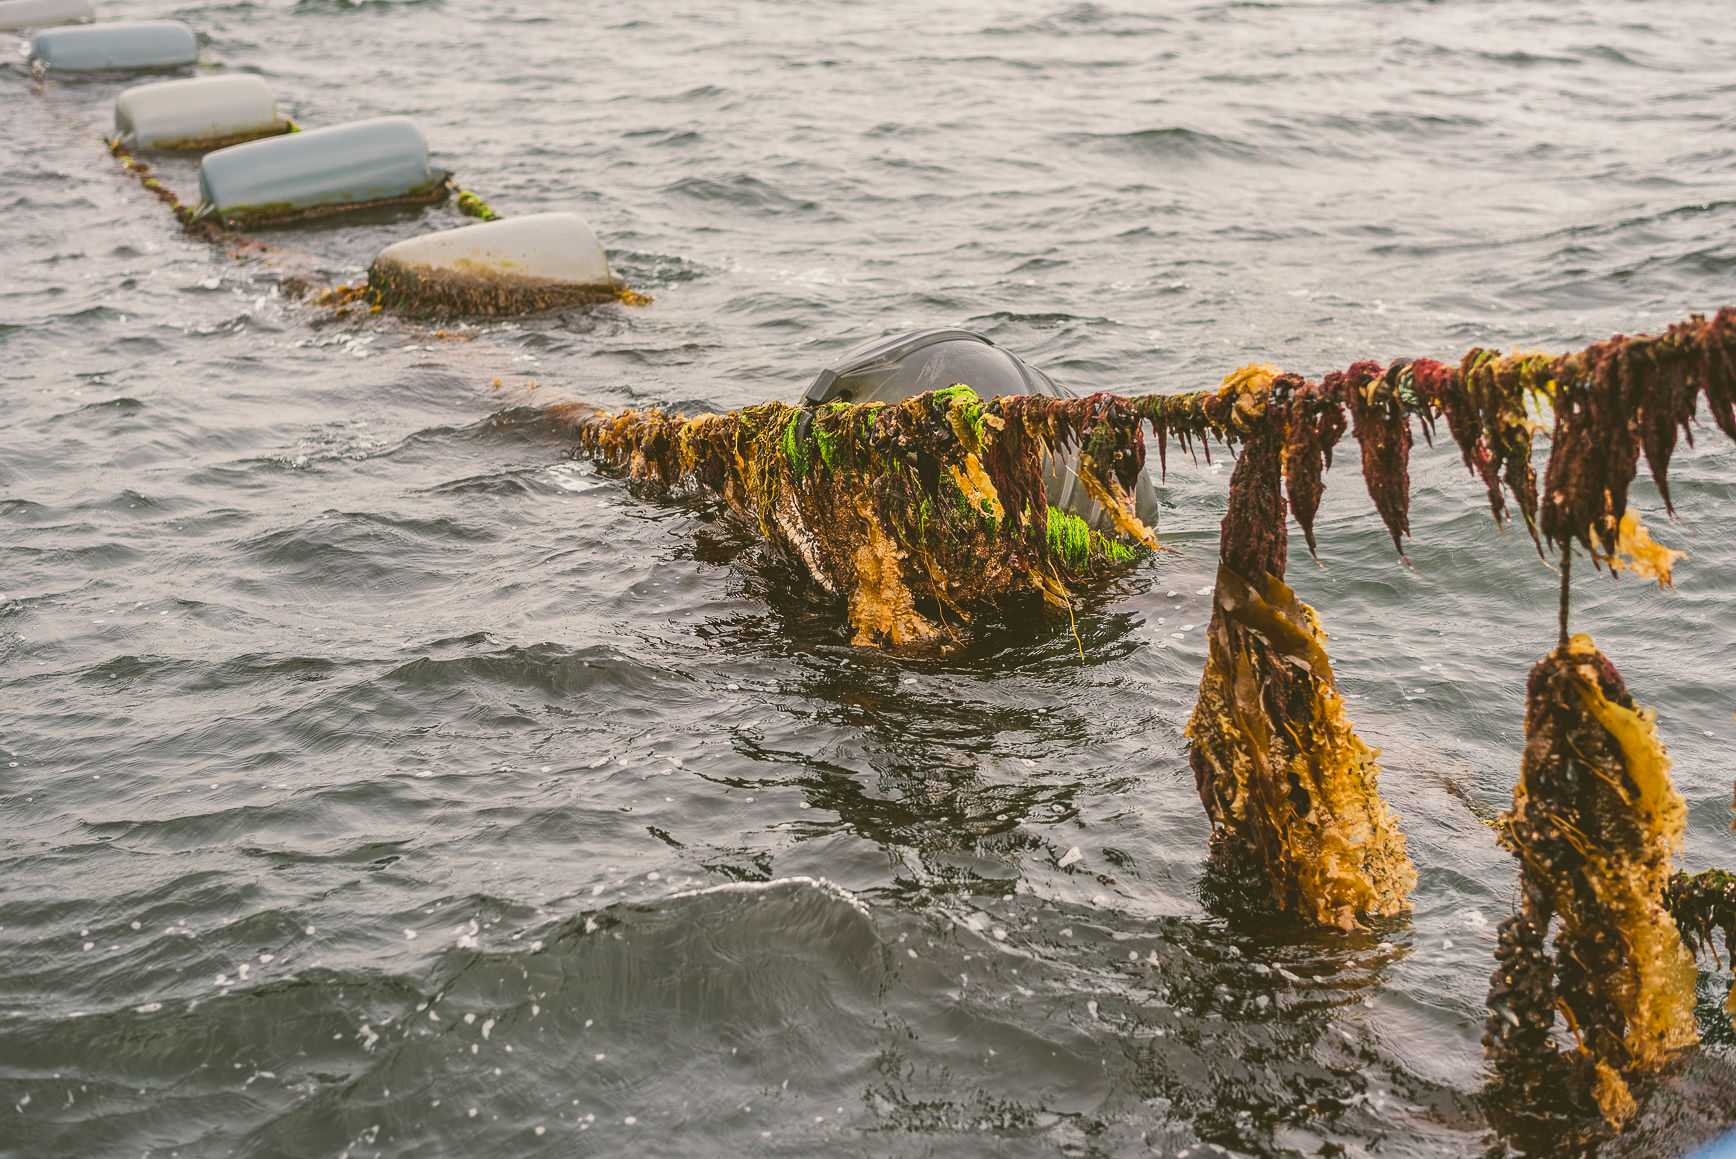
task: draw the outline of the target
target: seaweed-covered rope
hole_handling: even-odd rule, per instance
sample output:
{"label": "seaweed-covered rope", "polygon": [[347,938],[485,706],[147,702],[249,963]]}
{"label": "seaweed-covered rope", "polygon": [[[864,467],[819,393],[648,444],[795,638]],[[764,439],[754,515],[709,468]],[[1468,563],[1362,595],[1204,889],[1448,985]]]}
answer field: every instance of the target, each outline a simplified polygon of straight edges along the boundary
{"label": "seaweed-covered rope", "polygon": [[[800,495],[836,486],[840,472],[864,486],[882,533],[912,549],[901,570],[938,603],[992,605],[1016,590],[1055,597],[1057,553],[1045,549],[1050,508],[1040,499],[1042,458],[1077,449],[1080,480],[1115,522],[1102,562],[1131,563],[1137,548],[1155,546],[1155,535],[1136,517],[1130,496],[1146,456],[1145,423],[1166,472],[1170,440],[1191,453],[1278,437],[1285,501],[1226,531],[1250,540],[1229,549],[1258,551],[1254,539],[1274,536],[1288,512],[1315,551],[1314,521],[1335,448],[1347,433],[1358,443],[1364,483],[1397,548],[1408,535],[1413,418],[1431,443],[1442,418],[1468,469],[1484,483],[1495,518],[1509,519],[1509,502],[1542,550],[1582,546],[1595,562],[1669,583],[1676,553],[1657,544],[1628,508],[1628,492],[1642,452],[1669,508],[1668,467],[1679,432],[1689,435],[1702,397],[1717,429],[1736,440],[1736,307],[1709,318],[1697,314],[1657,335],[1613,338],[1562,356],[1471,351],[1455,367],[1428,359],[1357,363],[1312,382],[1269,366],[1243,367],[1214,390],[1170,395],[979,398],[963,384],[895,404],[832,404],[809,412],[775,403],[693,419],[653,410],[594,415],[574,430],[587,454],[648,482],[706,486],[741,506],[769,512],[784,504],[786,527],[760,517],[768,537],[799,541],[834,538],[824,526],[838,508],[802,507]],[[1553,416],[1551,451],[1541,488],[1530,463],[1533,435]],[[797,549],[821,583],[835,588],[848,574]],[[729,456],[776,430],[760,458],[732,463]],[[785,469],[768,470],[781,446]]]}

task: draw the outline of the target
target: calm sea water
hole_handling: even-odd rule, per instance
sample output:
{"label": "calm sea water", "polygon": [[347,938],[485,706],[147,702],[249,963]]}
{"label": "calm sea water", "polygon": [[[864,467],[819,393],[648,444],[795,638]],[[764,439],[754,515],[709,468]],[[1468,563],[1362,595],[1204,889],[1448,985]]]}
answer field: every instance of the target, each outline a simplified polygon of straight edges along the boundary
{"label": "calm sea water", "polygon": [[[706,410],[794,396],[824,362],[863,337],[935,324],[976,328],[1079,389],[1188,390],[1256,358],[1315,375],[1361,357],[1458,356],[1471,345],[1564,349],[1736,302],[1736,23],[1712,0],[1076,4],[283,0],[186,6],[102,0],[104,16],[184,18],[207,38],[205,67],[258,72],[306,127],[395,112],[416,116],[441,162],[506,215],[573,207],[607,240],[617,272],[657,301],[458,327],[330,316],[280,293],[286,275],[352,281],[383,243],[461,221],[448,206],[269,233],[276,253],[238,261],[191,239],[99,148],[122,77],[54,78],[38,92],[18,63],[0,77],[0,1153],[7,1156],[1482,1155],[1501,1148],[1480,1106],[1482,997],[1516,872],[1481,820],[1507,802],[1519,760],[1524,672],[1553,642],[1553,579],[1520,532],[1500,533],[1454,452],[1417,449],[1414,570],[1396,561],[1353,468],[1330,476],[1319,569],[1298,552],[1292,582],[1321,611],[1360,732],[1377,746],[1421,876],[1414,917],[1348,936],[1237,924],[1200,894],[1207,833],[1180,737],[1199,680],[1226,466],[1172,462],[1162,530],[1182,551],[1083,601],[1077,634],[991,635],[944,661],[852,649],[838,609],[709,504],[641,499],[579,462],[521,409],[561,397]],[[1690,554],[1673,594],[1580,571],[1577,614],[1659,715],[1691,813],[1682,865],[1736,865],[1729,816],[1736,701],[1736,451],[1709,432],[1676,468],[1682,523],[1653,530]],[[1602,1155],[1673,1156],[1736,1118],[1736,1037],[1719,1009],[1728,971],[1701,976],[1706,1045],[1657,1085],[1638,1124]],[[192,193],[194,162],[168,160],[164,182]]]}

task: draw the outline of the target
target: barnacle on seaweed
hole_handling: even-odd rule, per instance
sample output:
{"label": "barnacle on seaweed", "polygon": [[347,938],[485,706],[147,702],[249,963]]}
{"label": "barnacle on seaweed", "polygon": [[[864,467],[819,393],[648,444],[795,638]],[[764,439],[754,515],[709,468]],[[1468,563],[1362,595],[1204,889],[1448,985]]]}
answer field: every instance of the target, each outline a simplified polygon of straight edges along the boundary
{"label": "barnacle on seaweed", "polygon": [[[1506,1100],[1555,1110],[1567,1117],[1592,1113],[1617,1130],[1636,1110],[1630,1079],[1658,1068],[1698,1037],[1694,1017],[1695,967],[1664,899],[1672,855],[1679,849],[1687,811],[1669,776],[1669,759],[1658,739],[1653,713],[1633,703],[1618,672],[1585,635],[1577,635],[1537,663],[1528,684],[1525,754],[1511,809],[1501,816],[1500,841],[1521,861],[1521,908],[1502,924],[1497,969],[1491,981],[1484,1047],[1494,1070],[1494,1087]],[[1575,1045],[1565,1049],[1553,1034],[1558,1012]],[[1556,921],[1551,959],[1545,938]]]}

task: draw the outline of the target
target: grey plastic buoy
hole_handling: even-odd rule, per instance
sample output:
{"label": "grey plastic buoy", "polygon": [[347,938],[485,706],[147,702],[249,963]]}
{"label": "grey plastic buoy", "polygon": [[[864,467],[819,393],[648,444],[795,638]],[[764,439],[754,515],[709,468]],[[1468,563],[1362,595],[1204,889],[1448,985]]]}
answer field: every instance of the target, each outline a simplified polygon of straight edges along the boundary
{"label": "grey plastic buoy", "polygon": [[385,117],[285,135],[223,148],[204,155],[200,168],[201,216],[210,214],[229,224],[266,224],[297,220],[373,205],[433,202],[446,196],[447,171],[431,166],[424,137],[408,117]]}
{"label": "grey plastic buoy", "polygon": [[30,59],[52,69],[78,71],[177,67],[195,63],[198,55],[196,36],[187,25],[178,21],[147,21],[97,24],[46,30],[37,34],[31,41]]}
{"label": "grey plastic buoy", "polygon": [[22,29],[89,22],[95,18],[90,0],[0,0],[0,31],[14,31]]}
{"label": "grey plastic buoy", "polygon": [[158,82],[126,88],[115,100],[115,140],[127,148],[191,149],[217,147],[289,131],[289,123],[278,116],[275,102],[266,83],[253,75],[228,75]]}
{"label": "grey plastic buoy", "polygon": [[576,213],[552,212],[461,227],[404,240],[382,249],[369,269],[369,287],[394,309],[416,312],[498,315],[524,313],[578,303],[613,300],[616,287],[603,248],[591,229]]}

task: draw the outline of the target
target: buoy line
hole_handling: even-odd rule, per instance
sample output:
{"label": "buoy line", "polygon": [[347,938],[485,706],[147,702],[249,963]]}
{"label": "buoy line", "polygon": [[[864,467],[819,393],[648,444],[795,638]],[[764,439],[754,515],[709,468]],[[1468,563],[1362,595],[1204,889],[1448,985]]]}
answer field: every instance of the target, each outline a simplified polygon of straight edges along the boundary
{"label": "buoy line", "polygon": [[[128,87],[116,97],[114,132],[101,138],[116,160],[173,213],[185,232],[241,258],[277,249],[245,232],[370,208],[431,205],[451,199],[460,214],[477,222],[427,233],[388,246],[377,255],[364,282],[313,292],[312,303],[345,313],[354,303],[411,316],[514,316],[572,305],[612,302],[639,307],[654,300],[612,275],[601,241],[579,215],[567,211],[507,218],[430,161],[427,143],[410,117],[386,116],[309,129],[280,114],[264,80],[247,74],[173,79]],[[54,71],[79,72],[181,67],[198,63],[197,37],[188,25],[174,20],[96,23],[88,0],[0,0],[0,30],[40,28],[30,40],[28,57],[41,94]],[[144,150],[200,152],[199,198],[191,203],[160,181],[154,166],[137,155]],[[289,279],[298,296],[307,291],[301,279]]]}

